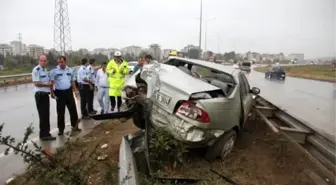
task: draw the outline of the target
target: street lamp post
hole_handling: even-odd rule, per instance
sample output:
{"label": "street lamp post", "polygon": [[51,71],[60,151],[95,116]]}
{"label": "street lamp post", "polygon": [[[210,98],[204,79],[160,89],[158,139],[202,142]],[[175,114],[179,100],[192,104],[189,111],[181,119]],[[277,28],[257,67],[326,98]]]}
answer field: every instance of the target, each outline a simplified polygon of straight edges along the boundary
{"label": "street lamp post", "polygon": [[202,18],[203,20],[202,15],[202,0],[200,0],[200,18],[199,33],[199,48],[201,51],[201,47],[202,35]]}
{"label": "street lamp post", "polygon": [[206,53],[207,49],[207,23],[209,20],[213,20],[217,18],[215,17],[211,17],[213,18],[209,18],[205,20],[205,41],[204,45],[205,47],[204,48]]}

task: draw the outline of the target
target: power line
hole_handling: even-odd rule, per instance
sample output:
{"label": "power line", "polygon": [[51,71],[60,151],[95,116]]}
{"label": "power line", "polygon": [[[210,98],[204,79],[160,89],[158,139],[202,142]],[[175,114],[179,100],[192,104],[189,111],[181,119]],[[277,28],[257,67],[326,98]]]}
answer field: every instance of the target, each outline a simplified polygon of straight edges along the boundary
{"label": "power line", "polygon": [[71,38],[70,25],[68,9],[67,0],[55,0],[54,24],[54,49],[62,55],[65,55],[72,50],[71,42]]}

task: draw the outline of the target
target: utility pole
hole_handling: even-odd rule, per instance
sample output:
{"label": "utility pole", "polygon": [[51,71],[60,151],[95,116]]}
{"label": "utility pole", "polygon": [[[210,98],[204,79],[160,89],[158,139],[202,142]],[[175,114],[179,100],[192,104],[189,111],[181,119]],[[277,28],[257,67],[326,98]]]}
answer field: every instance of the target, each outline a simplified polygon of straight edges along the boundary
{"label": "utility pole", "polygon": [[22,41],[22,34],[20,33],[18,33],[18,37],[19,43],[20,44],[19,47],[19,54],[22,55],[22,44],[23,46]]}
{"label": "utility pole", "polygon": [[204,41],[205,39],[204,46],[204,51],[207,52],[207,20],[205,20],[205,32]]}
{"label": "utility pole", "polygon": [[200,17],[199,32],[199,46],[200,56],[201,54],[201,48],[202,34],[202,18],[203,20],[202,13],[202,0],[200,0]]}
{"label": "utility pole", "polygon": [[62,55],[66,55],[66,52],[70,52],[72,48],[71,45],[71,38],[70,25],[68,9],[67,0],[55,0],[54,24],[54,49]]}
{"label": "utility pole", "polygon": [[216,52],[220,53],[220,35],[218,33],[218,39],[217,37],[218,41],[218,46],[217,50],[219,50]]}

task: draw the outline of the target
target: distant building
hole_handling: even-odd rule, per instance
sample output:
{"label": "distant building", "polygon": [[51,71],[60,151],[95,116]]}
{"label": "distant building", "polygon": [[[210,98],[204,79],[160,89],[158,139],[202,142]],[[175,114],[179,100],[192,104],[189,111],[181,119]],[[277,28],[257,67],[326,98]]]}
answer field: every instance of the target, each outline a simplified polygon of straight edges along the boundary
{"label": "distant building", "polygon": [[32,44],[28,46],[28,55],[36,59],[40,56],[44,54],[44,47],[38,45]]}
{"label": "distant building", "polygon": [[281,53],[277,55],[277,57],[279,60],[280,61],[286,60],[285,59],[285,57],[283,53]]}
{"label": "distant building", "polygon": [[169,52],[172,50],[170,49],[164,49],[163,51],[162,49],[161,55],[162,53],[162,58],[168,58]]}
{"label": "distant building", "polygon": [[0,44],[0,54],[4,55],[5,58],[7,55],[13,55],[13,47],[11,45],[5,44]]}
{"label": "distant building", "polygon": [[132,54],[135,56],[139,56],[142,50],[142,47],[138,46],[129,46],[127,47],[123,48],[122,47],[121,52],[125,54],[127,53]]}
{"label": "distant building", "polygon": [[149,47],[148,52],[153,56],[154,60],[158,60],[160,59],[161,51],[160,45],[156,44],[151,44]]}
{"label": "distant building", "polygon": [[198,49],[198,46],[190,45],[185,46],[183,49],[179,50],[184,53],[189,53],[187,52],[191,49]]}
{"label": "distant building", "polygon": [[26,44],[21,43],[23,42],[17,41],[13,41],[11,42],[10,43],[11,47],[12,45],[13,51],[13,55],[23,55],[27,53],[27,51]]}
{"label": "distant building", "polygon": [[296,59],[298,61],[303,61],[304,59],[304,54],[302,53],[292,53],[294,54],[289,54],[288,57],[289,60],[295,60]]}

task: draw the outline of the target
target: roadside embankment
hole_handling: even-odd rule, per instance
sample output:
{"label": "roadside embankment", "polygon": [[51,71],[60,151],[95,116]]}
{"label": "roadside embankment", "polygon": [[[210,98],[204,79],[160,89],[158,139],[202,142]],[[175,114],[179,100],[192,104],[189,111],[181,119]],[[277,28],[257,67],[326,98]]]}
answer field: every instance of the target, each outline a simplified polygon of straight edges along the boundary
{"label": "roadside embankment", "polygon": [[[166,177],[185,178],[189,179],[194,178],[202,180],[196,185],[216,185],[229,184],[223,178],[230,179],[240,185],[246,184],[255,185],[267,184],[292,185],[314,185],[313,181],[309,178],[309,174],[314,173],[314,169],[309,166],[303,155],[297,152],[290,143],[284,141],[280,138],[272,133],[265,124],[259,121],[249,121],[245,128],[240,134],[232,152],[225,161],[219,159],[213,162],[208,162],[204,160],[202,150],[196,152],[191,150],[184,153],[182,162],[176,165],[175,161],[154,159],[159,162],[157,175]],[[43,160],[40,164],[33,166],[24,174],[14,180],[10,184],[15,185],[24,184],[29,185],[38,184],[44,181],[53,182],[60,184],[68,184],[84,180],[86,184],[118,184],[118,151],[122,136],[135,132],[138,130],[133,124],[131,119],[125,122],[118,120],[111,120],[102,123],[96,127],[91,133],[81,138],[71,142],[55,154],[50,154],[50,160]],[[166,147],[166,141],[163,136],[159,136],[157,141],[151,141],[151,148],[155,150],[164,146],[161,152],[156,150],[155,154],[166,153],[171,153],[169,147]],[[140,185],[169,185],[169,183],[161,183],[147,177],[140,171]],[[42,169],[40,165],[44,166]]]}
{"label": "roadside embankment", "polygon": [[[286,73],[286,76],[289,76],[299,78],[309,79],[322,81],[331,82],[336,82],[336,70],[330,65],[295,65],[291,66],[282,66]],[[263,66],[261,67],[255,67],[254,70],[263,73],[267,71],[269,67],[267,66]]]}

